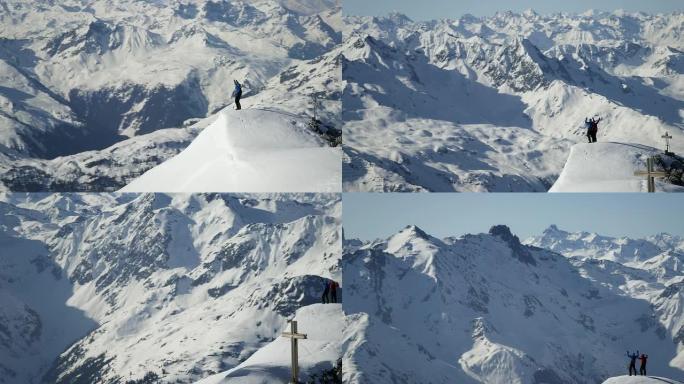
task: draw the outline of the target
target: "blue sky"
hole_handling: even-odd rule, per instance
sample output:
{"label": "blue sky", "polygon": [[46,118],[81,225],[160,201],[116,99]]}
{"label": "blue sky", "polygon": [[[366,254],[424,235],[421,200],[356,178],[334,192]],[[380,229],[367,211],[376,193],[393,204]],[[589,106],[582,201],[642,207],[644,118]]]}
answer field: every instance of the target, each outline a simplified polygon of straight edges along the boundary
{"label": "blue sky", "polygon": [[444,18],[457,18],[464,14],[468,13],[478,16],[486,16],[491,15],[498,11],[510,10],[520,12],[530,8],[542,14],[552,13],[561,11],[566,12],[580,13],[590,9],[611,10],[622,9],[629,11],[643,11],[649,13],[656,13],[678,11],[684,11],[684,0],[603,0],[599,1],[577,0],[439,0],[343,0],[343,12],[347,15],[383,16],[392,11],[398,11],[407,15],[415,20],[426,20]]}
{"label": "blue sky", "polygon": [[389,194],[345,193],[343,197],[343,222],[346,237],[368,240],[387,237],[409,224],[417,225],[430,234],[439,237],[486,232],[494,224],[507,224],[521,239],[540,233],[551,224],[556,224],[562,229],[572,231],[585,230],[611,236],[628,236],[634,238],[664,232],[684,236],[684,194],[575,194],[473,193]]}

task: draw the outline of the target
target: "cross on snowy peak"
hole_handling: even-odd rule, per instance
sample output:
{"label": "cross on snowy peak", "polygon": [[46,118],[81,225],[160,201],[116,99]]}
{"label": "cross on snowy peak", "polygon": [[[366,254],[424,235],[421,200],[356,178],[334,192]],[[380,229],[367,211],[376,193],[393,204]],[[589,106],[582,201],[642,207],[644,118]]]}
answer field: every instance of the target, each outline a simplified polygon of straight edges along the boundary
{"label": "cross on snowy peak", "polygon": [[297,320],[287,320],[290,324],[291,332],[283,332],[282,335],[284,337],[291,338],[291,348],[292,364],[291,362],[292,369],[291,384],[299,384],[298,377],[299,372],[298,363],[298,339],[307,339],[307,334],[301,334],[297,332]]}
{"label": "cross on snowy peak", "polygon": [[670,145],[669,147],[670,141],[670,139],[674,138],[667,132],[660,138],[664,138],[666,142],[666,148],[665,153],[667,154],[671,153],[669,151]]}
{"label": "cross on snowy peak", "polygon": [[655,177],[667,177],[667,173],[660,171],[655,171],[654,168],[655,158],[650,156],[647,160],[647,171],[638,171],[633,174],[636,176],[647,176],[647,187],[649,193],[655,193]]}

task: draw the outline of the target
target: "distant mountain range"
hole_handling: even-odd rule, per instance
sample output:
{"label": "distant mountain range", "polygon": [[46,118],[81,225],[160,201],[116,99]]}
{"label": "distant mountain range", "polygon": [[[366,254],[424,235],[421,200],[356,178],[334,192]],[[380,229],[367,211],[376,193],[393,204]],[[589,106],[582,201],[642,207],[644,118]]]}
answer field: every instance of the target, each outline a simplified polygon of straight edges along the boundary
{"label": "distant mountain range", "polygon": [[0,1],[0,73],[0,180],[6,189],[21,191],[116,191],[144,172],[184,149],[207,123],[194,124],[232,103],[233,78],[240,80],[245,86],[244,103],[246,108],[261,107],[307,116],[313,116],[313,95],[319,97],[318,116],[326,125],[340,128],[339,64],[333,51],[342,41],[340,7],[335,1],[266,0],[242,1],[117,1],[105,0],[53,2]]}
{"label": "distant mountain range", "polygon": [[340,308],[308,307],[320,302],[326,278],[340,279],[340,197],[335,195],[279,195],[31,194],[6,196],[0,202],[0,368],[0,384],[45,383],[148,383],[154,376],[166,382],[189,383],[223,372],[237,374],[248,370],[254,358],[279,351],[251,376],[282,380],[288,379],[287,365],[278,356],[290,357],[278,336],[288,329],[287,320],[299,314],[303,332],[312,332],[312,343],[302,345],[310,353],[301,355],[302,380],[333,368],[341,353],[342,330],[320,335],[307,324],[316,320],[344,327],[345,320]]}
{"label": "distant mountain range", "polygon": [[[660,137],[667,132],[673,136],[673,151],[682,154],[684,139],[684,95],[679,87],[684,73],[684,13],[658,15],[594,12],[577,15],[564,14],[542,15],[529,11],[522,14],[506,12],[483,18],[466,15],[461,18],[416,23],[400,13],[384,17],[346,17],[343,77],[345,88],[343,97],[345,130],[344,189],[351,191],[547,191],[556,181],[574,144],[586,141],[584,123],[585,117],[600,116],[599,140],[642,145],[663,151],[666,142]],[[604,159],[596,158],[592,161],[600,168]]]}
{"label": "distant mountain range", "polygon": [[369,242],[346,240],[343,258],[343,279],[346,289],[344,309],[348,315],[364,316],[365,321],[345,359],[345,379],[351,383],[429,382],[434,383],[599,383],[608,378],[627,373],[626,349],[649,353],[649,373],[678,380],[684,377],[684,273],[684,239],[666,234],[655,235],[644,239],[613,238],[585,232],[570,233],[551,226],[541,235],[522,242],[505,226],[493,226],[489,233],[439,239],[414,226],[409,226],[388,238]]}

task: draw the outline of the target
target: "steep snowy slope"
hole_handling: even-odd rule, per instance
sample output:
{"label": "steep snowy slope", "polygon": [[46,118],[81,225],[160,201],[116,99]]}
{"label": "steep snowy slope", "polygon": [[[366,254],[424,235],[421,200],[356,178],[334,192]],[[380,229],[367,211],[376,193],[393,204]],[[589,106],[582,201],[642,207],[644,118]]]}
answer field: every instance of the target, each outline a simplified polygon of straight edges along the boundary
{"label": "steep snowy slope", "polygon": [[[460,383],[576,383],[599,382],[626,370],[625,349],[638,349],[649,352],[652,373],[676,378],[684,376],[684,365],[676,353],[682,349],[681,340],[658,318],[659,309],[652,307],[649,300],[612,289],[600,276],[587,276],[567,258],[547,250],[524,245],[504,226],[494,226],[488,234],[468,235],[458,238],[437,239],[414,227],[408,227],[390,238],[369,243],[354,251],[343,253],[343,277],[346,289],[344,308],[347,314],[366,313],[369,319],[365,332],[345,357],[345,378],[354,383],[368,382],[381,383],[403,382]],[[681,313],[671,313],[673,318],[682,319]],[[675,293],[672,300],[680,300]]]}
{"label": "steep snowy slope", "polygon": [[647,300],[655,311],[652,317],[640,319],[643,329],[657,327],[659,335],[664,338],[671,337],[678,346],[677,355],[670,363],[676,366],[684,362],[684,349],[680,345],[684,338],[684,319],[682,313],[684,298],[681,291],[684,284],[684,254],[683,249],[684,239],[666,234],[661,234],[643,239],[615,238],[584,232],[566,232],[552,225],[540,236],[529,239],[525,242],[563,253],[577,267],[582,275],[621,295]]}
{"label": "steep snowy slope", "polygon": [[[1,318],[10,320],[0,348],[4,383],[111,383],[157,376],[167,382],[188,383],[236,367],[273,341],[287,328],[287,321],[301,308],[318,303],[325,277],[340,280],[339,198],[332,195],[153,195],[83,195],[62,194],[56,195],[10,195],[2,203],[2,245],[11,253],[3,253],[0,283]],[[335,363],[327,360],[336,349],[331,344],[318,362],[312,357],[309,375]],[[309,311],[299,315],[303,322]],[[306,310],[319,313],[315,307]]]}
{"label": "steep snowy slope", "polygon": [[204,191],[225,192],[339,192],[341,183],[340,148],[332,148],[306,126],[306,121],[296,116],[272,111],[252,109],[239,111],[225,110],[220,113],[215,122],[209,126],[180,154],[147,172],[123,188],[121,192],[200,192]]}
{"label": "steep snowy slope", "polygon": [[[0,179],[7,189],[21,191],[103,191],[120,189],[146,171],[179,153],[188,146],[197,135],[217,118],[218,113],[201,120],[191,119],[186,122],[187,127],[175,129],[164,129],[125,140],[101,151],[90,151],[49,160],[26,159],[19,154],[0,154]],[[339,80],[341,73],[339,69],[339,51],[335,49],[321,57],[286,69],[283,73],[270,81],[267,89],[250,99],[246,107],[274,110],[289,114],[288,110],[298,111],[296,115],[314,115],[311,95],[318,95],[318,106],[316,114],[323,123],[318,133],[328,141],[338,136],[341,118]]]}
{"label": "steep snowy slope", "polygon": [[[332,1],[204,1],[189,3],[178,1],[130,1],[91,0],[56,3],[4,1],[0,34],[0,73],[7,88],[0,91],[0,166],[9,176],[3,177],[3,183],[12,190],[27,190],[26,186],[41,190],[116,190],[149,168],[178,153],[188,138],[181,140],[175,134],[145,135],[166,128],[180,128],[189,119],[205,118],[231,103],[232,79],[240,79],[245,86],[244,106],[253,107],[252,99],[268,89],[270,95],[258,98],[260,103],[304,116],[309,114],[312,95],[316,94],[322,102],[318,109],[319,118],[331,126],[339,124],[339,103],[330,98],[340,94],[319,86],[315,82],[335,83],[340,78],[331,70],[326,78],[307,78],[308,74],[299,72],[312,66],[341,42],[339,5]],[[146,153],[131,152],[126,156],[116,153],[111,146],[139,137],[131,143],[155,148]],[[284,76],[289,80],[303,79],[295,85],[279,81]],[[132,156],[139,160],[132,163],[126,159]]]}
{"label": "steep snowy slope", "polygon": [[414,22],[399,14],[382,17],[348,17],[343,65],[345,126],[344,189],[352,191],[547,191],[561,172],[573,145],[584,141],[583,118],[597,115],[603,118],[599,131],[599,140],[664,148],[663,134],[668,131],[673,137],[673,151],[682,152],[684,139],[682,113],[684,107],[681,29],[682,13],[655,16],[599,13],[579,15],[560,14],[543,16],[530,12],[520,15],[508,12],[488,18],[465,16],[458,20]]}
{"label": "steep snowy slope", "polygon": [[[306,376],[334,368],[329,362],[334,362],[342,356],[341,343],[343,331],[348,326],[344,323],[352,319],[345,317],[340,304],[316,304],[299,309],[293,318],[298,321],[298,332],[307,334],[307,339],[299,341],[299,348],[298,359],[300,370],[304,372]],[[214,375],[200,381],[196,384],[265,383],[286,382],[290,379],[291,351],[290,339],[280,337],[254,354],[248,359],[230,371]],[[306,383],[306,378],[299,378]]]}
{"label": "steep snowy slope", "polygon": [[[671,157],[665,156],[661,150],[637,144],[607,142],[609,143],[578,144],[572,147],[567,161],[560,175],[549,192],[648,192],[648,186],[644,176],[634,176],[637,171],[645,172],[648,157],[661,157],[668,161]],[[664,178],[656,178],[656,191],[679,192],[684,191],[684,186],[673,185]]]}

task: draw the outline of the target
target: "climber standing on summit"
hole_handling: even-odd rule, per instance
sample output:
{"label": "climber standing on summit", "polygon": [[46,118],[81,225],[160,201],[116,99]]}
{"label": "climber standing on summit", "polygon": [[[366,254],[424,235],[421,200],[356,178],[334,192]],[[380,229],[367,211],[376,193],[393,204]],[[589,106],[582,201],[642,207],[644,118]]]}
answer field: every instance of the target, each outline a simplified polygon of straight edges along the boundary
{"label": "climber standing on summit", "polygon": [[593,118],[589,119],[585,119],[585,126],[587,129],[587,134],[589,141],[589,143],[593,143],[597,142],[598,123],[603,119],[599,118],[597,120]]}
{"label": "climber standing on summit", "polygon": [[327,304],[330,303],[329,295],[330,289],[330,281],[326,280],[325,283],[324,291],[322,295],[322,302],[323,304]]}
{"label": "climber standing on summit", "polygon": [[640,375],[645,376],[647,375],[646,370],[646,365],[648,357],[648,355],[642,354],[641,355],[639,358],[640,360]]}
{"label": "climber standing on summit", "polygon": [[337,289],[339,285],[338,284],[336,281],[330,280],[330,286],[331,302],[333,303],[337,303]]}
{"label": "climber standing on summit", "polygon": [[585,122],[586,135],[588,139],[589,143],[592,143],[592,138],[591,134],[592,130],[592,123],[589,119],[585,118]]}
{"label": "climber standing on summit", "polygon": [[632,371],[634,374],[634,376],[637,376],[636,365],[636,360],[639,356],[639,351],[637,350],[635,354],[630,354],[629,350],[627,350],[627,355],[630,359],[629,370],[629,376],[632,376]]}
{"label": "climber standing on summit", "polygon": [[241,110],[240,100],[242,95],[242,85],[236,80],[234,80],[234,83],[235,87],[233,92],[232,95],[234,97],[235,105],[235,109],[237,110]]}

